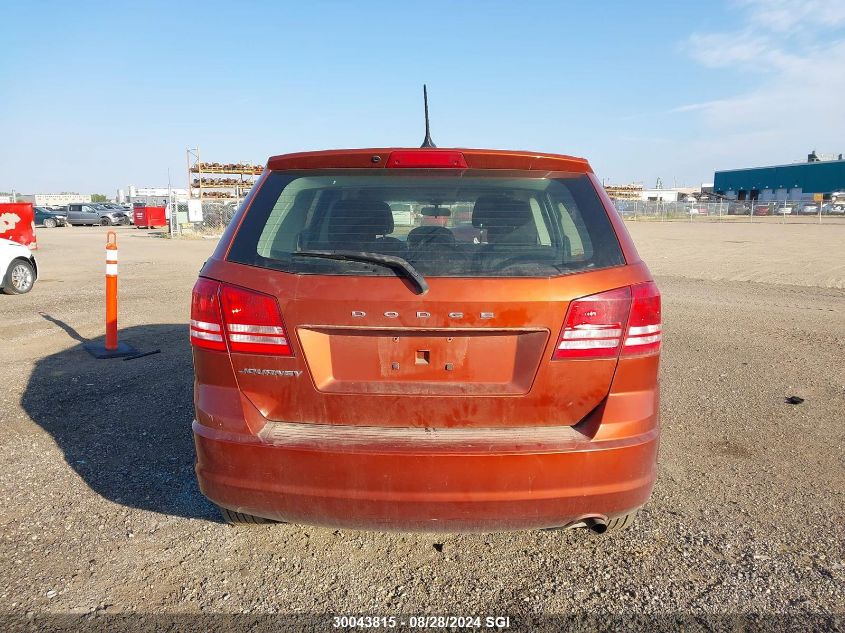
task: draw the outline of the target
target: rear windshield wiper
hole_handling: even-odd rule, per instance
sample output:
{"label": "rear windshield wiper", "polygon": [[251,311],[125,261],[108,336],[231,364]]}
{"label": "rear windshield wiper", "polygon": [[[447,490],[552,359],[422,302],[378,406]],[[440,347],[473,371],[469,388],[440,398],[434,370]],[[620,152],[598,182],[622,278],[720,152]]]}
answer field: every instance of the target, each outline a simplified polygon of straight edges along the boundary
{"label": "rear windshield wiper", "polygon": [[427,294],[429,287],[425,279],[408,261],[401,257],[371,252],[352,251],[340,250],[336,251],[320,250],[300,250],[292,253],[293,256],[298,256],[329,259],[345,261],[356,261],[379,264],[402,272],[415,283],[419,290],[418,294]]}

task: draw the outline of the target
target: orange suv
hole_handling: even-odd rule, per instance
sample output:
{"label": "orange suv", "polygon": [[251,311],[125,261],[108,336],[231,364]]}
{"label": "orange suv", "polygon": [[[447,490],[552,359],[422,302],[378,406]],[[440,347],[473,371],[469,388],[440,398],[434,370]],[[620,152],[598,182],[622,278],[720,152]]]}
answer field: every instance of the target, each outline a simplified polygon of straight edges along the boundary
{"label": "orange suv", "polygon": [[529,152],[426,148],[323,151],[273,156],[203,269],[193,291],[190,330],[194,361],[196,470],[202,492],[220,507],[226,520],[237,523],[277,521],[372,529],[470,531],[587,527],[597,532],[624,527],[648,499],[655,480],[658,439],[658,371],[661,336],[661,296],[616,212],[585,159]]}

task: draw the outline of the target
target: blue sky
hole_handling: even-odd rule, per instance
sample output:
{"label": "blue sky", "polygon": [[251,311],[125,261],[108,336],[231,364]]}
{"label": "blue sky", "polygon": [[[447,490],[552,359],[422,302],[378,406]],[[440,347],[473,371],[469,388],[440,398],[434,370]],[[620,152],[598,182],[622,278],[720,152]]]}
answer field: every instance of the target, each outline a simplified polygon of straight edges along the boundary
{"label": "blue sky", "polygon": [[185,186],[185,147],[199,146],[206,161],[265,161],[269,154],[336,147],[415,146],[422,140],[421,83],[429,84],[433,136],[437,145],[527,149],[587,156],[599,177],[615,182],[641,181],[651,186],[659,175],[666,185],[710,181],[714,169],[791,162],[811,151],[845,152],[845,0],[728,0],[724,2],[363,2],[47,2],[6,0],[2,6],[3,40],[0,65],[0,190],[102,192],[112,196],[117,187],[163,185],[169,169],[174,186]]}

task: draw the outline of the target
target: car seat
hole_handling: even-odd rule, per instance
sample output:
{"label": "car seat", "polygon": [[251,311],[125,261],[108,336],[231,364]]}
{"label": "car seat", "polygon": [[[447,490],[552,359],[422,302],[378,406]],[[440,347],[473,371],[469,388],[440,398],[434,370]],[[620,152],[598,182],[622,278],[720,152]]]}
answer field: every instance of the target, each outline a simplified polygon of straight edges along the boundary
{"label": "car seat", "polygon": [[419,226],[410,231],[407,237],[408,248],[412,250],[417,250],[429,247],[434,248],[443,247],[447,248],[454,247],[456,242],[454,236],[450,230],[444,227],[438,226]]}
{"label": "car seat", "polygon": [[525,251],[525,247],[537,246],[539,242],[536,224],[528,202],[499,194],[480,195],[474,205],[472,215],[472,226],[486,230],[487,244],[483,245],[476,256],[474,264],[477,270],[487,271],[492,269],[514,255]]}
{"label": "car seat", "polygon": [[460,272],[466,269],[467,256],[458,249],[454,235],[449,229],[441,226],[427,226],[415,227],[407,236],[408,260],[426,270],[439,273],[450,272]]}
{"label": "car seat", "polygon": [[382,201],[354,199],[350,200],[341,200],[335,203],[329,213],[327,231],[328,242],[331,247],[338,250],[351,250],[401,255],[404,249],[402,241],[392,237],[387,237],[394,229],[393,214],[388,204]]}

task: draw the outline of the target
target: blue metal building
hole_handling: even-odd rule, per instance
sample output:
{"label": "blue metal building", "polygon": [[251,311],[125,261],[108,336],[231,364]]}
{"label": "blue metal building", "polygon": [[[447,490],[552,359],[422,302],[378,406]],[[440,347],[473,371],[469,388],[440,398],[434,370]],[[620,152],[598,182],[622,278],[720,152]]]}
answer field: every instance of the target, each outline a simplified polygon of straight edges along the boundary
{"label": "blue metal building", "polygon": [[757,199],[763,201],[812,199],[814,194],[824,194],[827,200],[832,192],[845,191],[845,162],[840,155],[839,160],[829,160],[765,167],[718,171],[714,174],[714,191],[730,198],[743,199]]}

